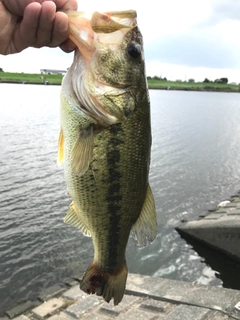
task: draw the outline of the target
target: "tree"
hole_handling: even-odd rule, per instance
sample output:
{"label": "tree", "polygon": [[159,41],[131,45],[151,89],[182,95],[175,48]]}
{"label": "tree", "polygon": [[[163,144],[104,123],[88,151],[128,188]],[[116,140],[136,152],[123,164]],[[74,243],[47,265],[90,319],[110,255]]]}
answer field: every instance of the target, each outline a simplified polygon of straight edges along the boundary
{"label": "tree", "polygon": [[228,78],[221,78],[219,79],[223,82],[221,83],[227,84],[228,82]]}
{"label": "tree", "polygon": [[221,79],[217,79],[213,82],[220,84],[227,84],[228,82],[228,78],[219,78]]}
{"label": "tree", "polygon": [[0,68],[0,72],[4,72],[2,68]]}
{"label": "tree", "polygon": [[205,78],[203,82],[204,83],[210,83],[211,81],[209,79]]}

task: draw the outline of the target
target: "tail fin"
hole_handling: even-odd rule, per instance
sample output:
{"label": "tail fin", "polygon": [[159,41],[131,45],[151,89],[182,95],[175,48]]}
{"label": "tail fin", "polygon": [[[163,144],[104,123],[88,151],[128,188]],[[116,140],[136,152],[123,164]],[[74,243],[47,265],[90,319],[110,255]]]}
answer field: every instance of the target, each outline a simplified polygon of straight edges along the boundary
{"label": "tail fin", "polygon": [[114,302],[114,306],[120,303],[123,297],[126,285],[127,276],[128,272],[126,262],[124,264],[121,268],[116,271],[112,273],[107,272],[103,271],[100,267],[93,263],[89,266],[84,275],[80,285],[80,289],[89,294],[93,294],[95,293],[100,296],[103,296],[104,300],[109,303],[113,297]]}

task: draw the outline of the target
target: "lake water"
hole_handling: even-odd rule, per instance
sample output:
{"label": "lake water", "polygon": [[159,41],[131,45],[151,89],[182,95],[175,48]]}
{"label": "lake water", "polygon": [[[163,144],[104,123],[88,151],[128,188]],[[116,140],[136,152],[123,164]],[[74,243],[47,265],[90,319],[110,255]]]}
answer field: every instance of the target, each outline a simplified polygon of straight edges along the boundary
{"label": "lake water", "polygon": [[[157,207],[158,231],[157,239],[150,245],[142,249],[136,247],[131,237],[127,249],[127,257],[129,272],[219,286],[240,287],[240,281],[234,281],[236,265],[226,258],[222,260],[214,259],[214,268],[204,255],[206,250],[195,249],[178,235],[174,228],[183,219],[194,219],[238,191],[240,182],[240,94],[173,91],[156,91],[150,91],[152,110],[152,125],[153,141],[150,180]],[[59,95],[60,87],[0,84],[0,91],[0,217],[0,314],[19,300],[34,299],[41,290],[75,275],[81,274],[92,260],[93,254],[91,239],[84,236],[74,228],[63,223],[63,218],[71,200],[67,194],[62,169],[57,167],[56,162],[59,125]],[[224,264],[228,272],[221,269]]]}

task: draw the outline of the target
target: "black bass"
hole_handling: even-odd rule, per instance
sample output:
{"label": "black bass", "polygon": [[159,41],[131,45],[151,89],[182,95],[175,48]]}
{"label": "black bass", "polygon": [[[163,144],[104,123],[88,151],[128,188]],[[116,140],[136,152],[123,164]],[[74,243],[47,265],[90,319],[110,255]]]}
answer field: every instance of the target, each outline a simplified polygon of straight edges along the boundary
{"label": "black bass", "polygon": [[146,80],[142,36],[137,25],[136,11],[119,11],[120,12],[97,13],[67,12],[70,23],[70,38],[77,46],[73,63],[63,80],[61,94],[61,129],[59,138],[58,159],[59,163],[63,162],[68,191],[73,201],[65,218],[65,222],[76,226],[86,235],[92,237],[94,248],[94,258],[92,263],[86,271],[79,287],[88,294],[95,293],[102,296],[108,302],[113,298],[115,306],[122,300],[126,284],[127,270],[125,252],[130,232],[141,247],[155,239],[157,227],[154,200],[148,181],[150,159],[151,137],[149,96]]}

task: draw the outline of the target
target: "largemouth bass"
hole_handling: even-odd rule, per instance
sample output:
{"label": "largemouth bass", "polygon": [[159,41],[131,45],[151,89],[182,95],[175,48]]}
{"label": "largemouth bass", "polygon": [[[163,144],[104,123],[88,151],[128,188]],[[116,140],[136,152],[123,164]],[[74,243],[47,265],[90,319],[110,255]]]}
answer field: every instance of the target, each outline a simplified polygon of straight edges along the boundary
{"label": "largemouth bass", "polygon": [[70,38],[77,46],[73,63],[64,78],[61,91],[61,128],[59,138],[58,163],[63,162],[68,191],[73,201],[65,218],[65,222],[77,227],[86,235],[92,237],[94,248],[94,258],[92,263],[86,271],[79,287],[86,293],[95,293],[102,296],[108,302],[113,298],[115,306],[121,301],[125,290],[127,275],[125,252],[130,232],[141,247],[155,239],[157,227],[154,200],[148,181],[150,158],[151,139],[149,95],[146,80],[142,36],[137,25],[136,11],[122,11],[121,12],[95,13],[91,14],[79,12],[67,12],[70,23]]}

